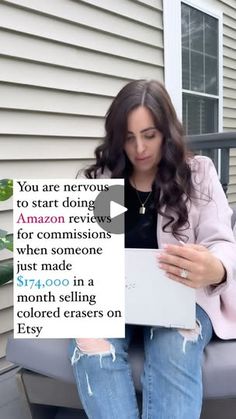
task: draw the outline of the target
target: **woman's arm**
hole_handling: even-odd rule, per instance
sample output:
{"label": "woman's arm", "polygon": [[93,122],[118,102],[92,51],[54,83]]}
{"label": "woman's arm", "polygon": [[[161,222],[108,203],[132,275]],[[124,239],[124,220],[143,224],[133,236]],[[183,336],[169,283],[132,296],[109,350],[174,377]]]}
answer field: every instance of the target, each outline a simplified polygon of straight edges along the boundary
{"label": "woman's arm", "polygon": [[[195,288],[208,287],[208,291],[215,294],[221,291],[223,287],[227,286],[228,281],[232,280],[235,274],[236,262],[236,247],[231,226],[231,217],[232,211],[229,206],[212,161],[208,158],[200,156],[194,159],[194,167],[198,167],[198,171],[193,173],[193,182],[197,196],[192,203],[198,211],[198,224],[194,226],[196,239],[196,243],[183,246],[168,245],[160,257],[160,265],[171,278],[184,283]],[[184,269],[187,273],[187,279],[180,276]]]}

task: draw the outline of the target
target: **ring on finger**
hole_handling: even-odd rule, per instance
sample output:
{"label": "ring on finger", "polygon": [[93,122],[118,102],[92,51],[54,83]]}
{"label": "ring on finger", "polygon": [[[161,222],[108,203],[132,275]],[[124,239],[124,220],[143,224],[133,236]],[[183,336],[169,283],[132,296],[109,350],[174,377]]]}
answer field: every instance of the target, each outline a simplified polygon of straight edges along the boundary
{"label": "ring on finger", "polygon": [[180,277],[184,279],[188,279],[188,275],[189,273],[186,269],[182,269],[180,272]]}

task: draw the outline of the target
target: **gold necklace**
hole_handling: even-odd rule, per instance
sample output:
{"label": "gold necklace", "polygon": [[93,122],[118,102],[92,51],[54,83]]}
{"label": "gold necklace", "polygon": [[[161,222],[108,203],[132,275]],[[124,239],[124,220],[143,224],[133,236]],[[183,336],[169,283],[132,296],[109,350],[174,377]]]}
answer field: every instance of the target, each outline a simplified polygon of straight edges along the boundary
{"label": "gold necklace", "polygon": [[147,197],[143,203],[142,200],[140,198],[136,185],[134,180],[133,179],[133,183],[135,187],[135,191],[139,201],[141,205],[139,208],[139,214],[144,215],[146,211],[146,209],[145,205],[149,199],[152,193],[152,189],[149,193]]}

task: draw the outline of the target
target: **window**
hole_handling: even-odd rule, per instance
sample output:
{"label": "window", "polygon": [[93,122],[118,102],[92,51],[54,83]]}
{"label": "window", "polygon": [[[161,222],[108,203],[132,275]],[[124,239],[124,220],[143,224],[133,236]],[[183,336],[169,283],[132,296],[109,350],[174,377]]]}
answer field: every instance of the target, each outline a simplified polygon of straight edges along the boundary
{"label": "window", "polygon": [[218,130],[219,88],[219,53],[218,42],[219,36],[218,19],[215,18],[185,3],[181,3],[182,67],[182,110],[183,124],[185,128],[186,134],[201,134],[219,131]]}
{"label": "window", "polygon": [[182,121],[185,127],[186,133],[190,135],[207,133],[221,131],[223,123],[223,74],[222,70],[223,52],[222,42],[223,24],[223,14],[221,6],[211,7],[212,3],[205,0],[163,0],[163,7],[164,33],[164,52],[165,66],[164,71],[165,85],[171,97],[179,117]]}

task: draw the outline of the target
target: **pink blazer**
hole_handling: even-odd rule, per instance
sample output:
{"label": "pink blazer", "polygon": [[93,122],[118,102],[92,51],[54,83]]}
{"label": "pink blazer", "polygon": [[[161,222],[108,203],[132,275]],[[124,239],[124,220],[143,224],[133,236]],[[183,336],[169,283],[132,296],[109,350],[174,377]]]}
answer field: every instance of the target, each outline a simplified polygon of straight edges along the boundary
{"label": "pink blazer", "polygon": [[[190,163],[192,170],[192,178],[196,192],[196,197],[189,206],[189,228],[183,232],[188,238],[187,243],[194,243],[202,245],[208,248],[215,256],[221,260],[227,271],[227,281],[223,284],[216,287],[210,286],[196,291],[196,296],[197,302],[208,314],[212,322],[215,333],[222,339],[229,339],[236,338],[236,244],[231,226],[231,219],[232,211],[229,206],[213,163],[209,158],[202,156],[196,156]],[[165,222],[165,217],[158,215],[157,236],[158,242],[160,249],[166,243],[178,243],[171,233],[166,233],[162,231],[162,227]],[[210,201],[207,197],[213,197]]]}
{"label": "pink blazer", "polygon": [[[187,243],[193,243],[202,245],[209,249],[214,255],[222,261],[227,273],[227,279],[224,284],[217,286],[210,286],[196,291],[196,299],[198,304],[206,311],[210,318],[216,335],[223,339],[231,339],[236,338],[236,244],[231,226],[231,217],[232,213],[221,185],[214,165],[210,159],[204,156],[195,156],[190,162],[193,183],[195,188],[196,196],[189,205],[189,228],[183,232],[187,237]],[[166,222],[166,218],[158,214],[157,227],[157,237],[159,248],[168,243],[178,244],[178,242],[171,233],[163,232],[162,227]],[[100,178],[110,178],[110,171],[105,171]],[[208,197],[212,197],[211,201]]]}

